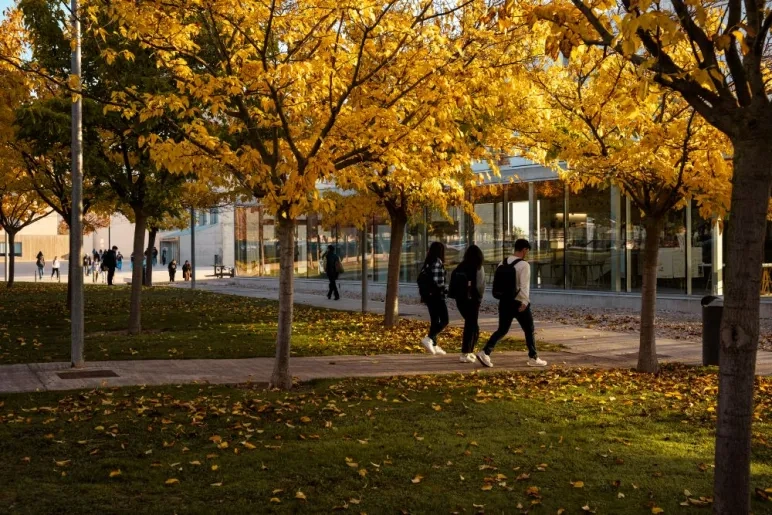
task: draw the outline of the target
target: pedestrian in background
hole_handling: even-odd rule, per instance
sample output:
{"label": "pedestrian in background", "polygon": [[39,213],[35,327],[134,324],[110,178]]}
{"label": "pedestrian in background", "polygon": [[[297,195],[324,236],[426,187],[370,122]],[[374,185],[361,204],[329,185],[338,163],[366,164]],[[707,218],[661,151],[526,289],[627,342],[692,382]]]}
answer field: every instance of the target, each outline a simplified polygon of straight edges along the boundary
{"label": "pedestrian in background", "polygon": [[177,264],[176,260],[172,259],[168,266],[168,270],[169,274],[170,282],[175,282],[175,278],[177,269]]}
{"label": "pedestrian in background", "polygon": [[325,272],[328,278],[329,284],[327,298],[331,299],[333,295],[336,301],[340,299],[340,296],[336,281],[343,270],[342,264],[340,258],[337,254],[334,246],[330,245],[323,256],[325,264]]}
{"label": "pedestrian in background", "polygon": [[184,281],[189,281],[191,277],[191,265],[190,263],[187,259],[183,265],[182,269]]}
{"label": "pedestrian in background", "polygon": [[52,280],[55,274],[58,280],[60,281],[60,263],[58,257],[59,256],[55,256],[52,263],[52,271],[51,278]]}
{"label": "pedestrian in background", "polygon": [[42,279],[44,275],[45,260],[42,251],[41,251],[37,254],[36,259],[36,264],[38,271],[38,279]]}

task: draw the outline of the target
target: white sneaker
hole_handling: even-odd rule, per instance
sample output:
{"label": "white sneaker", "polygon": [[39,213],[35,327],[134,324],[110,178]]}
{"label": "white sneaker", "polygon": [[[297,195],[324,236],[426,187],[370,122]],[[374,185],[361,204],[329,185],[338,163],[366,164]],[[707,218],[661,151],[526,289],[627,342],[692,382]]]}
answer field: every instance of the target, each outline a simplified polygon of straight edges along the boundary
{"label": "white sneaker", "polygon": [[476,354],[477,360],[479,360],[482,365],[486,367],[493,367],[493,365],[491,361],[489,356],[483,351],[481,351]]}
{"label": "white sneaker", "polygon": [[435,345],[434,348],[434,354],[439,355],[444,355],[448,354],[438,345]]}
{"label": "white sneaker", "polygon": [[539,367],[543,367],[547,366],[547,362],[537,357],[528,360],[527,363],[528,366]]}
{"label": "white sneaker", "polygon": [[435,350],[435,346],[433,341],[427,336],[427,337],[422,338],[421,343],[429,353],[433,355],[436,353]]}
{"label": "white sneaker", "polygon": [[474,363],[478,360],[477,359],[474,353],[471,353],[466,355],[466,362],[470,363]]}
{"label": "white sneaker", "polygon": [[[467,363],[469,362],[468,359],[470,355],[468,354],[461,354],[459,360],[460,363]],[[476,360],[477,359],[473,357],[473,359],[474,359]]]}

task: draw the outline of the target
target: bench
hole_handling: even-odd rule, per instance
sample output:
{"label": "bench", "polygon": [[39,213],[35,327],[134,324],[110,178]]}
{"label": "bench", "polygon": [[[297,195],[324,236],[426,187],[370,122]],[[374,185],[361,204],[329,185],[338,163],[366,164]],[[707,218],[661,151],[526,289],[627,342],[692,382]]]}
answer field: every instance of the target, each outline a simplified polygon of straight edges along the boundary
{"label": "bench", "polygon": [[217,277],[222,278],[227,276],[233,278],[235,275],[235,270],[233,267],[229,267],[224,265],[214,265],[214,276]]}

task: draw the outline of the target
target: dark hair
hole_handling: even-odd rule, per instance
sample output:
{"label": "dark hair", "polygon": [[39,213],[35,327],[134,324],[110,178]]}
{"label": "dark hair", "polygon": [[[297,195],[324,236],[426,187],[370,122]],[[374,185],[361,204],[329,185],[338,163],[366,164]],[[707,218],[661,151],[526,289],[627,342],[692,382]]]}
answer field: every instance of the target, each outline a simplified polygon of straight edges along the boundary
{"label": "dark hair", "polygon": [[527,239],[518,239],[515,243],[514,248],[516,252],[519,252],[526,249],[530,250],[531,246]]}
{"label": "dark hair", "polygon": [[434,264],[437,260],[441,260],[444,264],[445,258],[445,248],[442,242],[433,242],[430,247],[425,260],[424,266],[430,266]]}
{"label": "dark hair", "polygon": [[334,251],[335,249],[335,247],[333,245],[329,245],[327,250],[330,251]]}
{"label": "dark hair", "polygon": [[463,257],[462,263],[473,268],[475,270],[479,270],[482,266],[484,262],[484,257],[482,252],[480,248],[475,245],[471,245],[466,251]]}

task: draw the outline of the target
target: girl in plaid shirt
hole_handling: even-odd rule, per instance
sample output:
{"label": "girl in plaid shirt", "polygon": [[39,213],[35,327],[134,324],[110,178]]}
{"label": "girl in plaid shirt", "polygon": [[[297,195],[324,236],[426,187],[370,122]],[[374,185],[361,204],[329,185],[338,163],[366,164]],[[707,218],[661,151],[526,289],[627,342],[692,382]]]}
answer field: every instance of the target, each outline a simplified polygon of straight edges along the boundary
{"label": "girl in plaid shirt", "polygon": [[425,302],[428,308],[431,323],[429,333],[421,342],[428,352],[434,355],[445,355],[446,353],[437,343],[437,336],[449,323],[448,311],[445,299],[446,291],[446,272],[444,267],[445,251],[444,245],[440,242],[435,242],[431,245],[423,266],[429,270],[436,286]]}

